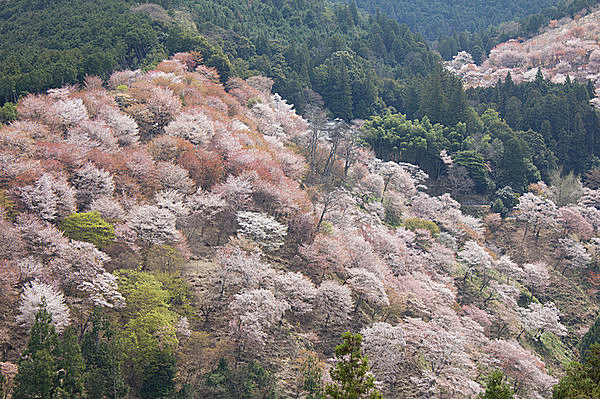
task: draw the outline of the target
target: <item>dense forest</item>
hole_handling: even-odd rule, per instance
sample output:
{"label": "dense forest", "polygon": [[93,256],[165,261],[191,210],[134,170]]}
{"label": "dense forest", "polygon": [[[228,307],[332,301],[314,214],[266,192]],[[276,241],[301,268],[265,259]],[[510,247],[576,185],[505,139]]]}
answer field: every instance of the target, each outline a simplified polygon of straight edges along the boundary
{"label": "dense forest", "polygon": [[274,90],[299,110],[303,110],[311,98],[304,89],[309,88],[319,93],[333,116],[345,119],[365,118],[383,109],[406,78],[428,73],[439,57],[429,50],[421,35],[410,32],[406,25],[402,25],[382,14],[367,17],[352,6],[343,6],[309,0],[300,0],[292,2],[263,1],[251,2],[232,0],[217,3],[207,0],[197,0],[184,3],[200,33],[222,48],[232,62],[232,73],[243,78],[259,73],[274,79]]}
{"label": "dense forest", "polygon": [[[169,13],[158,5],[144,5],[133,9],[129,2],[115,0],[99,4],[90,1],[45,3],[37,8],[31,8],[28,1],[14,0],[3,6],[5,17],[1,30],[3,63],[0,84],[0,98],[14,102],[24,93],[83,81],[85,74],[106,77],[113,69],[147,67],[170,54],[180,51],[200,50],[207,65],[216,67],[224,83],[229,76],[249,77],[260,73],[274,78],[275,90],[301,110],[311,97],[304,89],[311,88],[320,93],[333,116],[347,119],[368,117],[386,106],[385,100],[393,103],[401,82],[409,77],[426,74],[439,58],[428,47],[420,35],[411,33],[407,27],[381,14],[374,18],[360,14],[356,8],[311,1],[298,1],[284,5],[267,1],[249,3],[237,0],[217,3],[210,1],[190,1],[180,5],[181,10],[170,9]],[[45,33],[48,26],[60,27],[52,36]]]}
{"label": "dense forest", "polygon": [[[182,37],[183,33],[165,12],[153,6],[133,8],[134,2],[122,0],[111,0],[99,2],[84,0],[71,1],[33,2],[25,0],[10,0],[2,3],[0,10],[0,56],[3,61],[0,67],[0,102],[17,101],[22,95],[68,84],[81,83],[86,74],[107,77],[115,70],[148,67],[167,57],[180,47],[183,40],[193,49],[202,50],[206,63],[226,71],[224,55],[200,37]],[[155,18],[149,18],[150,12]]]}
{"label": "dense forest", "polygon": [[432,41],[443,35],[449,36],[454,33],[467,32],[475,33],[486,29],[490,26],[494,26],[536,13],[559,4],[561,0],[507,1],[465,0],[456,1],[446,0],[425,1],[391,0],[355,0],[358,7],[374,14],[379,11],[401,23],[407,24],[412,31],[421,33],[428,40]]}
{"label": "dense forest", "polygon": [[570,0],[561,2],[553,7],[527,15],[507,23],[481,27],[477,31],[457,30],[454,34],[442,33],[437,37],[437,49],[444,59],[448,60],[461,51],[466,51],[472,55],[476,63],[481,63],[495,46],[511,39],[518,39],[527,38],[537,34],[539,30],[563,18],[570,18],[587,13],[598,4],[598,0]]}

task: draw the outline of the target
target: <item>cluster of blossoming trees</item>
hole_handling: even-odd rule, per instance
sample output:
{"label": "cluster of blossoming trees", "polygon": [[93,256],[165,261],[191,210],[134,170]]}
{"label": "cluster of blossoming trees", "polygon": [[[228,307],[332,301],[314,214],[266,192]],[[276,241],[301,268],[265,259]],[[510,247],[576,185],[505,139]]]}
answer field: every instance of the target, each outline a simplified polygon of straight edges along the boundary
{"label": "cluster of blossoming trees", "polygon": [[470,55],[464,51],[457,54],[452,61],[447,63],[448,67],[459,75],[468,85],[477,86],[494,86],[499,79],[503,80],[509,72],[516,83],[534,80],[539,67],[542,71],[545,77],[555,83],[564,83],[568,75],[572,80],[576,79],[582,81],[591,80],[597,88],[599,84],[600,62],[600,48],[597,41],[599,33],[597,23],[599,15],[597,10],[583,17],[569,18],[559,21],[552,21],[550,25],[543,33],[525,41],[514,39],[498,45],[491,50],[488,58],[479,66],[475,65]]}
{"label": "cluster of blossoming trees", "polygon": [[[286,390],[293,390],[294,361],[307,349],[325,360],[342,331],[362,332],[373,375],[389,398],[409,394],[460,397],[478,394],[489,370],[501,368],[519,395],[547,397],[556,379],[548,375],[543,362],[527,346],[548,336],[561,337],[569,332],[560,320],[560,305],[538,295],[558,273],[575,273],[590,264],[597,243],[591,238],[600,226],[598,192],[589,191],[575,204],[558,207],[543,193],[523,195],[518,210],[524,240],[533,240],[553,228],[561,233],[557,266],[539,260],[518,262],[486,247],[485,228],[479,219],[463,214],[458,203],[447,194],[433,198],[425,192],[426,175],[413,165],[382,162],[357,144],[357,125],[305,121],[271,91],[271,80],[259,77],[229,80],[226,93],[213,70],[200,65],[192,54],[179,54],[149,72],[116,72],[104,87],[99,79],[90,77],[83,88],[68,87],[25,97],[19,104],[20,119],[0,130],[0,283],[3,292],[0,330],[30,327],[43,300],[58,332],[73,324],[84,335],[94,309],[103,308],[124,343],[124,379],[135,392],[148,392],[152,380],[150,366],[167,355],[179,361],[179,374],[170,380],[174,389],[201,389],[204,374],[223,356],[239,364],[254,359],[278,368]],[[3,360],[15,362],[22,343],[17,336],[8,339]],[[195,281],[187,280],[195,263],[205,265]]]}

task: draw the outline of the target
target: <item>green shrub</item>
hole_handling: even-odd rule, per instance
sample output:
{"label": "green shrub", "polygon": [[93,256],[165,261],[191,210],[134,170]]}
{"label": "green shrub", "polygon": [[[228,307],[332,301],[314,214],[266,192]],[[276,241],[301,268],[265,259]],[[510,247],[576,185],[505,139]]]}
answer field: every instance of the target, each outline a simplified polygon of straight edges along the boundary
{"label": "green shrub", "polygon": [[431,233],[431,236],[436,236],[439,232],[439,228],[434,222],[421,219],[417,218],[408,218],[403,221],[403,226],[409,230],[414,231],[418,229],[422,229],[427,230]]}
{"label": "green shrub", "polygon": [[0,213],[3,212],[3,216],[7,219],[14,222],[18,213],[15,208],[15,203],[9,197],[5,190],[0,190]]}
{"label": "green shrub", "polygon": [[63,231],[64,235],[72,239],[91,243],[100,248],[108,243],[115,238],[114,227],[110,224],[102,219],[98,211],[83,213],[74,213],[65,218],[58,227]]}

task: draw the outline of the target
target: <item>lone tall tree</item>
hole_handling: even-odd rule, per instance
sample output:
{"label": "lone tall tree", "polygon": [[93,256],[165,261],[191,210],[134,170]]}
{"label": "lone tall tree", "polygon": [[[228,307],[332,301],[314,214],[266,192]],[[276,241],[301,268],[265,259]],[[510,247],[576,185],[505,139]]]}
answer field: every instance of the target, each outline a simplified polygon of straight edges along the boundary
{"label": "lone tall tree", "polygon": [[337,346],[335,350],[336,357],[339,361],[330,372],[333,382],[326,387],[326,397],[333,399],[382,399],[382,395],[375,387],[375,378],[369,372],[368,358],[361,354],[362,335],[358,334],[354,334],[347,332],[342,335],[344,340],[342,344]]}

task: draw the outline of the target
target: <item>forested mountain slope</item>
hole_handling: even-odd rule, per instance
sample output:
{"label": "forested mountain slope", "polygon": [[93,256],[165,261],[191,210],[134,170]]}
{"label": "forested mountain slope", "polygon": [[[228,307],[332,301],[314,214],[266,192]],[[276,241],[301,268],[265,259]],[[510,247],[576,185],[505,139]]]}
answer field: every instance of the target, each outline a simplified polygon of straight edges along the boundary
{"label": "forested mountain slope", "polygon": [[[400,89],[407,78],[429,74],[439,57],[430,51],[420,35],[411,33],[408,28],[383,15],[372,18],[358,12],[356,8],[306,0],[283,4],[266,0],[251,2],[236,0],[221,2],[204,0],[169,3],[137,5],[123,0],[112,0],[101,4],[86,0],[74,2],[44,2],[33,8],[28,1],[10,0],[0,5],[4,17],[0,23],[0,52],[4,61],[0,70],[0,99],[14,102],[23,94],[69,83],[82,82],[86,73],[106,77],[115,69],[147,67],[178,51],[199,51],[208,65],[217,68],[224,82],[231,76],[248,77],[259,73],[274,78],[276,91],[301,110],[312,97],[303,89],[311,88],[321,94],[327,107],[334,116],[346,119],[365,118],[386,106],[400,103]],[[48,25],[57,28],[49,32]]]}
{"label": "forested mountain slope", "polygon": [[[0,130],[0,218],[2,371],[16,397],[86,394],[96,398],[114,395],[147,398],[316,397],[327,383],[332,393],[338,380],[323,379],[342,331],[362,332],[363,348],[380,389],[387,398],[472,397],[483,390],[488,375],[497,368],[507,376],[508,388],[523,397],[549,397],[566,361],[577,359],[577,344],[598,313],[594,287],[587,282],[589,267],[597,262],[598,191],[538,184],[533,192],[522,196],[513,221],[492,213],[481,220],[463,213],[460,205],[448,195],[430,196],[423,184],[428,176],[412,164],[381,161],[359,144],[360,126],[343,123],[306,124],[279,96],[270,94],[272,82],[267,78],[231,79],[225,92],[215,71],[198,63],[198,54],[180,54],[149,72],[116,72],[104,88],[100,79],[88,77],[84,88],[66,87],[23,98],[18,105],[20,119]],[[37,311],[43,297],[51,318]]]}
{"label": "forested mountain slope", "polygon": [[460,51],[468,51],[477,63],[481,62],[483,58],[486,58],[492,48],[497,45],[510,39],[527,38],[534,36],[552,21],[586,15],[598,4],[598,0],[570,0],[558,2],[556,6],[536,11],[532,14],[514,20],[480,29],[475,32],[456,32],[452,35],[440,35],[436,48],[445,60],[449,60]]}
{"label": "forested mountain slope", "polygon": [[447,66],[461,77],[465,82],[467,86],[494,86],[499,79],[503,80],[510,72],[512,81],[516,83],[535,80],[539,68],[544,77],[558,83],[566,82],[567,76],[582,83],[589,80],[597,87],[600,70],[600,48],[597,43],[600,31],[598,22],[600,18],[600,11],[596,8],[593,12],[583,17],[565,18],[559,21],[554,21],[540,34],[525,41],[513,40],[497,45],[490,53],[488,58],[480,65],[475,65],[466,53],[458,54]]}
{"label": "forested mountain slope", "polygon": [[449,0],[421,1],[395,0],[355,0],[358,7],[366,10],[373,14],[379,11],[409,26],[412,31],[422,33],[426,39],[433,41],[437,39],[442,35],[450,35],[456,32],[468,31],[472,33],[487,29],[490,26],[518,19],[525,16],[538,13],[543,10],[559,4],[561,0],[507,1],[466,0],[455,1]]}

